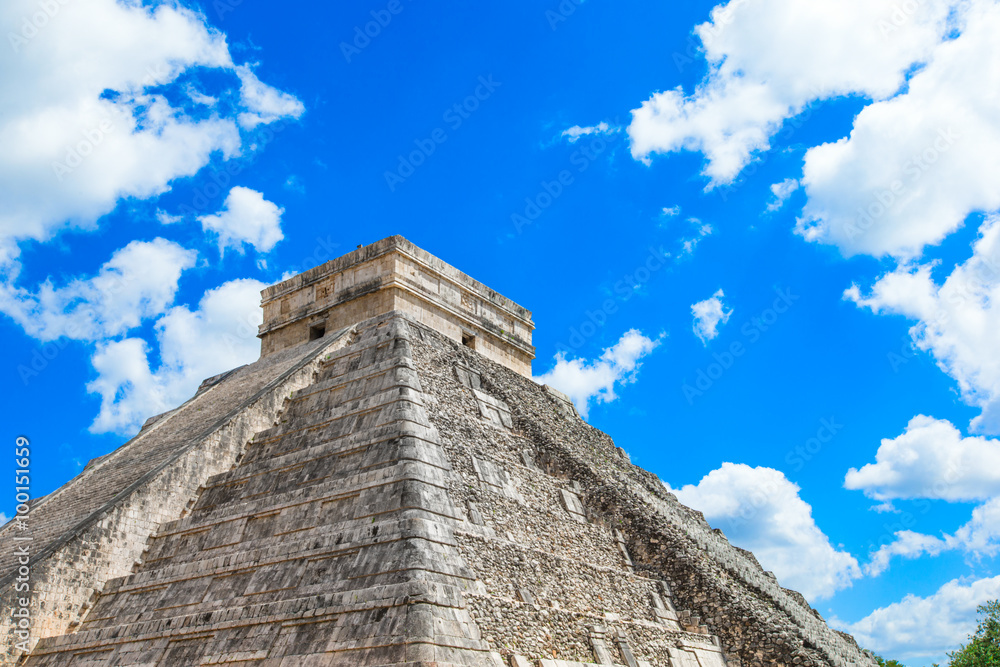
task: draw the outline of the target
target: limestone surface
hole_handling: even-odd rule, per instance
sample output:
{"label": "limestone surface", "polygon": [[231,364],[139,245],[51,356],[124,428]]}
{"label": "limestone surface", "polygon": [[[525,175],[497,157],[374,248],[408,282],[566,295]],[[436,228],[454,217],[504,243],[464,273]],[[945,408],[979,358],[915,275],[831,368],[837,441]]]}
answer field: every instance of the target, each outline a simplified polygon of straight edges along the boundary
{"label": "limestone surface", "polygon": [[[745,666],[872,667],[875,663],[849,636],[833,631],[799,594],[785,589],[747,552],[733,546],[698,513],[680,504],[653,474],[636,467],[610,437],[585,423],[564,394],[534,382],[524,370],[527,337],[485,353],[441,320],[439,304],[430,317],[408,308],[375,313],[329,333],[280,322],[260,361],[210,380],[190,402],[148,424],[139,435],[32,508],[38,547],[33,564],[33,651],[22,656],[8,640],[0,665],[158,667],[217,664],[232,667],[404,666],[575,667],[590,665],[701,667]],[[318,272],[330,280],[364,262],[386,262],[385,246]],[[14,561],[2,561],[3,605],[12,608]],[[294,280],[276,295],[299,300],[307,287]],[[362,295],[370,299],[399,286],[390,281]],[[471,322],[460,301],[450,317]],[[438,283],[425,299],[449,299]],[[330,308],[356,308],[345,296]],[[420,270],[448,272],[431,261]],[[323,322],[339,322],[341,315],[331,312]],[[498,294],[491,301],[513,310]]]}

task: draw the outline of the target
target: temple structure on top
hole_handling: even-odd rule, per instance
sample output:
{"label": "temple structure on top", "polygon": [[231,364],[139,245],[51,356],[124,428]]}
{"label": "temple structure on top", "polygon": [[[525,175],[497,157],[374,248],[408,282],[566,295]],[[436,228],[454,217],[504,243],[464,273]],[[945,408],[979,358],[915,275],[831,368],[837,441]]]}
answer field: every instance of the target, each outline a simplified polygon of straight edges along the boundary
{"label": "temple structure on top", "polygon": [[261,357],[319,337],[348,325],[394,311],[407,313],[426,326],[529,378],[535,349],[531,344],[533,325],[529,311],[401,237],[393,236],[364,247],[265,289],[262,302],[264,321],[260,328]]}
{"label": "temple structure on top", "polygon": [[[150,418],[132,440],[88,464],[78,476],[45,497],[31,500],[28,518],[0,528],[0,667],[522,667],[876,667],[850,636],[831,629],[801,595],[781,587],[774,575],[674,497],[656,476],[634,465],[610,437],[583,421],[565,394],[531,380],[532,320],[528,311],[398,236],[367,246],[264,290],[261,359],[205,380],[194,396],[176,409]],[[663,452],[679,446],[663,423]]]}

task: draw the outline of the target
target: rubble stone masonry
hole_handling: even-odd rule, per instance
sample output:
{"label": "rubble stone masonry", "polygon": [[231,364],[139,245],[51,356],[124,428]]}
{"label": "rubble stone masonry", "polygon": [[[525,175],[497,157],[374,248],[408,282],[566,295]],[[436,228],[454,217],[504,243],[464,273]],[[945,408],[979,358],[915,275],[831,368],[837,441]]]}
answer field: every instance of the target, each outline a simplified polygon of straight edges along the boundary
{"label": "rubble stone masonry", "polygon": [[[394,236],[265,291],[262,360],[207,382],[196,398],[146,426],[140,434],[32,508],[38,546],[33,567],[34,650],[26,657],[13,650],[8,625],[3,665],[153,667],[220,664],[229,667],[404,666],[578,667],[585,664],[690,667],[744,666],[871,667],[876,663],[848,637],[831,629],[798,593],[786,590],[747,553],[733,546],[698,513],[681,505],[655,476],[633,465],[608,436],[583,422],[565,396],[530,379],[530,313]],[[6,611],[10,609],[14,563],[1,559]]]}

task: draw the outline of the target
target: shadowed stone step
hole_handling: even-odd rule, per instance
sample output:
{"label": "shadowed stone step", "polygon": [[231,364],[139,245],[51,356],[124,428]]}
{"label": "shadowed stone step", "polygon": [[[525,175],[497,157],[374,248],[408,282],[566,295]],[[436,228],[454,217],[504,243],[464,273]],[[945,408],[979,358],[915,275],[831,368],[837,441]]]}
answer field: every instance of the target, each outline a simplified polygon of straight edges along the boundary
{"label": "shadowed stone step", "polygon": [[[578,667],[597,664],[630,667],[720,667],[744,664],[797,664],[806,667],[874,667],[850,638],[830,630],[799,594],[783,589],[758,563],[671,495],[656,477],[631,464],[627,453],[582,420],[566,395],[531,380],[531,313],[400,237],[391,237],[270,287],[263,292],[262,359],[206,381],[191,402],[149,421],[138,436],[117,451],[94,460],[77,478],[33,506],[38,528],[36,644],[25,667],[168,667],[198,665],[241,667]],[[12,665],[17,653],[8,643],[2,665]],[[13,562],[0,554],[9,585]]]}

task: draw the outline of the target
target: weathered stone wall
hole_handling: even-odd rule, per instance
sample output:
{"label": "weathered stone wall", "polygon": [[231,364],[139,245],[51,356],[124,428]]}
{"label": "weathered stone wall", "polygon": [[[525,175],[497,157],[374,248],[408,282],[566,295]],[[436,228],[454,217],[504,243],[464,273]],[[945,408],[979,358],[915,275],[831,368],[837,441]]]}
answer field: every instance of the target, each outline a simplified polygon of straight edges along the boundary
{"label": "weathered stone wall", "polygon": [[358,324],[339,350],[323,354],[314,374],[292,395],[276,423],[263,424],[236,465],[207,479],[188,515],[160,525],[134,574],[108,582],[76,633],[41,641],[27,665],[41,667],[69,664],[156,666],[219,664],[259,667],[393,665],[450,667],[480,665],[618,664],[633,667],[723,667],[730,664],[873,667],[851,640],[829,629],[799,595],[782,589],[748,554],[730,545],[697,513],[677,503],[655,476],[634,466],[609,437],[580,420],[566,398],[424,326],[409,314],[395,312]]}
{"label": "weathered stone wall", "polygon": [[[798,594],[787,591],[747,553],[730,545],[723,535],[711,529],[700,514],[681,505],[653,475],[632,465],[610,438],[563,409],[558,400],[529,381],[434,336],[427,336],[423,373],[440,378],[435,394],[447,393],[445,377],[456,363],[478,371],[482,389],[509,405],[513,427],[509,435],[487,437],[459,418],[457,397],[441,400],[430,414],[439,421],[450,453],[448,439],[463,438],[472,449],[489,447],[489,456],[501,462],[507,473],[518,477],[520,450],[528,450],[530,459],[546,473],[513,485],[522,494],[548,483],[573,488],[585,507],[589,520],[607,530],[620,529],[637,574],[667,581],[684,627],[693,628],[704,624],[709,632],[720,637],[727,653],[745,665],[873,665],[870,657],[860,651],[854,642],[829,628]],[[517,543],[525,533],[538,534],[542,543],[554,541],[544,536],[558,529],[533,523],[507,537]],[[509,522],[515,526],[532,514],[530,510],[518,519],[502,516],[495,527],[501,535]],[[585,549],[599,558],[602,550]],[[491,505],[495,510],[507,501]]]}
{"label": "weathered stone wall", "polygon": [[0,536],[3,545],[0,635],[3,639],[0,664],[12,664],[19,653],[14,647],[16,637],[11,615],[16,598],[25,596],[14,589],[18,563],[14,560],[13,538],[18,535],[31,536],[30,585],[31,614],[30,643],[74,630],[108,580],[128,574],[139,559],[151,534],[164,522],[178,518],[209,476],[230,469],[254,433],[274,423],[290,393],[312,381],[320,345],[314,343],[237,370],[177,409],[165,415],[119,449],[90,464],[81,474],[32,507],[25,533],[9,523]]}
{"label": "weathered stone wall", "polygon": [[[551,392],[526,379],[519,394],[499,394],[487,370],[500,367],[428,330],[414,329],[414,357],[425,393],[428,414],[437,428],[453,469],[450,493],[455,503],[466,511],[466,523],[455,530],[464,561],[477,578],[477,586],[464,594],[471,613],[490,648],[510,659],[540,660],[550,659],[592,664],[603,659],[621,664],[681,665],[684,655],[706,667],[724,664],[720,647],[697,622],[682,626],[659,579],[635,571],[614,527],[595,520],[580,502],[581,487],[572,475],[548,474],[527,426],[535,418],[567,420],[566,413],[582,425],[574,410]],[[545,403],[541,413],[521,403],[527,394]],[[620,455],[612,445],[610,450],[617,459]]]}
{"label": "weathered stone wall", "polygon": [[91,666],[228,664],[261,667],[387,665],[500,665],[483,646],[460,594],[473,583],[450,528],[461,519],[447,493],[448,464],[424,410],[421,383],[412,366],[406,321],[391,315],[360,324],[345,347],[323,357],[314,381],[293,394],[278,423],[258,432],[235,468],[209,478],[187,517],[161,525],[135,574],[110,581],[76,634],[42,640],[29,660],[30,667],[50,667],[81,659]]}

